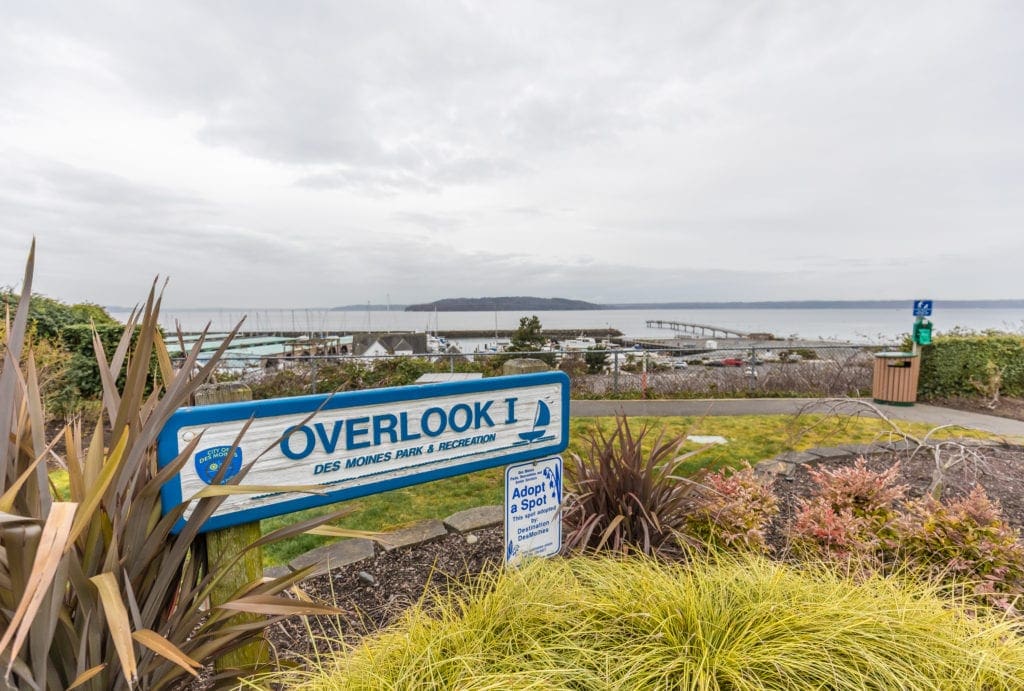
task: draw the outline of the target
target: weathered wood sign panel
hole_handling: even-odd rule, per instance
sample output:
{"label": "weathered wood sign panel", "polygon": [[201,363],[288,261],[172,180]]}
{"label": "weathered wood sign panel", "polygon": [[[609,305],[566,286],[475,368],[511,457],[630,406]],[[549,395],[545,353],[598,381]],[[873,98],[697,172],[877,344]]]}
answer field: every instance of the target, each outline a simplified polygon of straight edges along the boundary
{"label": "weathered wood sign panel", "polygon": [[[171,417],[158,439],[158,463],[162,467],[176,458],[185,446],[201,434],[201,440],[187,465],[162,488],[162,503],[165,514],[216,480],[219,472],[226,481],[252,463],[241,484],[288,486],[319,484],[327,493],[313,495],[288,492],[229,496],[201,530],[207,531],[478,470],[559,453],[568,445],[569,379],[563,372],[544,373],[261,401],[182,408]],[[254,419],[234,454],[230,449],[247,420]],[[183,528],[185,518],[174,529]]]}

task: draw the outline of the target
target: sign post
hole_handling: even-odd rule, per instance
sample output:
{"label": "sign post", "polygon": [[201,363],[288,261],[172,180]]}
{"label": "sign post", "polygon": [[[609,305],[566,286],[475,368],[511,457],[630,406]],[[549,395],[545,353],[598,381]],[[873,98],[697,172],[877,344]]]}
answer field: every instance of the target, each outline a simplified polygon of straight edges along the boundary
{"label": "sign post", "polygon": [[920,346],[930,344],[932,337],[932,322],[926,318],[932,316],[933,300],[915,300],[913,304],[913,314],[916,319],[912,329],[912,350],[915,355],[920,354]]}
{"label": "sign post", "polygon": [[[231,558],[261,538],[260,521],[254,521],[206,533],[207,561],[210,568],[215,568],[218,560]],[[260,578],[263,574],[262,553],[261,548],[252,548],[230,569],[212,589],[210,599],[213,606],[227,602],[237,589]],[[265,640],[257,640],[230,652],[215,660],[215,669],[247,668],[269,660],[270,652]],[[201,386],[195,396],[197,405],[252,401],[251,388],[239,384],[227,383]],[[197,455],[197,463],[215,476],[220,466],[216,459],[223,461],[226,454],[208,453]],[[232,618],[240,625],[260,620],[260,615],[241,613]]]}

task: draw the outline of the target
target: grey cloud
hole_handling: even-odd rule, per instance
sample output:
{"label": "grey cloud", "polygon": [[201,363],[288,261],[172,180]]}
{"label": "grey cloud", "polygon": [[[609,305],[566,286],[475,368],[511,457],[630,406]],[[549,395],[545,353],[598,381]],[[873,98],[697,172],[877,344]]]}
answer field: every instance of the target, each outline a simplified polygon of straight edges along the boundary
{"label": "grey cloud", "polygon": [[432,233],[443,233],[464,228],[466,224],[466,219],[460,217],[419,212],[401,212],[393,214],[394,219],[426,230]]}
{"label": "grey cloud", "polygon": [[425,154],[420,160],[406,164],[395,158],[394,165],[388,166],[377,165],[337,167],[303,176],[296,180],[296,186],[321,190],[348,190],[373,196],[393,196],[406,192],[418,192],[435,193],[440,192],[445,184],[483,183],[524,170],[524,166],[503,158],[469,157],[462,158],[439,154]]}
{"label": "grey cloud", "polygon": [[[116,245],[132,264],[158,263],[182,278],[193,298],[246,294],[231,301],[331,304],[411,290],[412,296],[535,291],[592,299],[742,299],[903,294],[940,274],[966,291],[985,289],[1000,297],[1020,293],[1011,249],[1019,253],[1024,187],[1024,44],[1017,35],[1024,5],[987,3],[809,4],[691,2],[625,6],[620,2],[477,4],[278,2],[66,3],[40,1],[5,4],[0,44],[0,136],[53,114],[40,111],[33,97],[51,93],[116,118],[178,123],[198,137],[192,163],[248,157],[267,197],[258,201],[269,218],[295,218],[294,227],[278,228],[240,207],[239,191],[194,193],[172,170],[159,186],[132,181],[115,163],[132,156],[112,140],[106,171],[83,166],[103,153],[69,153],[78,164],[0,160],[0,237],[16,244],[33,232],[60,253],[68,277],[92,249]],[[521,254],[475,253],[440,241],[471,229],[478,247],[512,247],[507,238],[523,238]],[[336,227],[350,204],[361,228]],[[1,260],[5,276],[18,270]]]}
{"label": "grey cloud", "polygon": [[371,196],[392,197],[404,192],[422,192],[433,193],[439,191],[439,187],[428,182],[421,177],[406,170],[368,169],[345,168],[307,175],[296,180],[297,186],[315,190],[347,190]]}
{"label": "grey cloud", "polygon": [[[581,18],[573,11],[549,11],[540,6],[492,13],[450,5],[445,12],[415,3],[352,5],[306,2],[302,10],[266,3],[167,5],[158,22],[135,6],[93,13],[66,8],[55,16],[22,8],[22,20],[101,49],[111,71],[154,103],[162,103],[173,112],[195,112],[205,120],[199,136],[209,144],[232,147],[253,156],[281,162],[346,167],[368,177],[367,188],[381,187],[376,178],[413,177],[432,187],[500,177],[523,169],[524,153],[570,148],[610,136],[639,119],[633,105],[651,86],[631,81],[639,66],[626,55],[607,57],[608,68],[591,73],[569,57],[561,39],[536,44],[517,34],[514,25],[535,10],[557,30]],[[346,179],[338,170],[326,170],[304,182],[327,187],[327,178]],[[611,17],[598,18],[599,35],[589,39],[604,40]],[[585,42],[578,45],[588,57],[603,47]],[[553,32],[540,25],[541,35]]]}
{"label": "grey cloud", "polygon": [[[87,299],[116,303],[126,301],[116,293],[124,280],[142,286],[157,273],[179,275],[186,281],[218,291],[237,282],[237,276],[306,257],[306,250],[272,233],[232,224],[214,204],[200,197],[133,182],[119,176],[6,151],[0,171],[0,234],[10,246],[27,245],[32,236],[37,236],[42,264],[55,260],[57,267],[54,295],[87,294]],[[20,258],[6,254],[0,268],[5,275],[15,270]],[[88,282],[88,286],[74,284],[75,277]]]}

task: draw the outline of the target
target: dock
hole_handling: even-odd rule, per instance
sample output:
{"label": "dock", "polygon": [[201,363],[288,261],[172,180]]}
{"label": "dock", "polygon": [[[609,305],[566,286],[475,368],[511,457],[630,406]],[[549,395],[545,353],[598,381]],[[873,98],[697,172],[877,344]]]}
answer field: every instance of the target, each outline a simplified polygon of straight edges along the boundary
{"label": "dock", "polygon": [[672,330],[677,333],[689,334],[695,336],[717,338],[749,338],[751,334],[733,329],[704,324],[663,320],[646,320],[647,328]]}

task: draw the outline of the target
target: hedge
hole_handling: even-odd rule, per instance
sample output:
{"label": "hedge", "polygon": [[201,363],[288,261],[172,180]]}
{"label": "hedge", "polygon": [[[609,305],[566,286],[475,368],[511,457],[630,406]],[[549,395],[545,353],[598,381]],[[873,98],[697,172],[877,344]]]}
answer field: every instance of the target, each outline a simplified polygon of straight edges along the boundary
{"label": "hedge", "polygon": [[1024,396],[1024,335],[996,332],[988,332],[980,335],[965,335],[957,334],[937,337],[932,344],[923,347],[919,388],[919,395],[924,398],[954,396],[977,396],[982,394],[981,388],[990,382],[994,372],[1002,371],[1002,380],[999,390],[1002,395]]}

